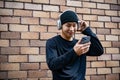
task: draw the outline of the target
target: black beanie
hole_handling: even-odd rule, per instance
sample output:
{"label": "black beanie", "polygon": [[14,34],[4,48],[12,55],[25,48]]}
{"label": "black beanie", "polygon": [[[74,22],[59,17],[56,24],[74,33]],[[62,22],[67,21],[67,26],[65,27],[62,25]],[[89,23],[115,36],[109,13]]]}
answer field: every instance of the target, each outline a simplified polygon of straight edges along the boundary
{"label": "black beanie", "polygon": [[61,22],[61,26],[62,25],[67,22],[74,22],[78,23],[78,18],[76,13],[70,10],[69,10],[65,11],[65,12],[61,14],[60,18]]}

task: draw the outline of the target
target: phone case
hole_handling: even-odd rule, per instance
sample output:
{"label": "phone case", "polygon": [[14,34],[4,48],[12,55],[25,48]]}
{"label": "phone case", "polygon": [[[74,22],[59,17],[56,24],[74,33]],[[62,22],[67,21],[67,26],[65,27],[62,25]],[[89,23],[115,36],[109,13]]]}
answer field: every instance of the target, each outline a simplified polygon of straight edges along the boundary
{"label": "phone case", "polygon": [[90,36],[86,36],[88,37],[84,37],[82,38],[80,43],[82,44],[86,43],[90,41]]}

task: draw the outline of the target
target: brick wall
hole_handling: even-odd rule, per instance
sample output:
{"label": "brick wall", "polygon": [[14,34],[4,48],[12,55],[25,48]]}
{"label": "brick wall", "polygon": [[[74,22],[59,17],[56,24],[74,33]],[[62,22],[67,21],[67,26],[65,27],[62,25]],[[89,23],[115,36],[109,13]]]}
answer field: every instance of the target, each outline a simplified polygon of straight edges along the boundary
{"label": "brick wall", "polygon": [[[87,57],[87,68],[86,79],[89,80],[120,80],[120,4],[120,0],[0,0],[0,63],[0,79],[5,80],[3,79],[18,80],[52,80],[51,76],[52,78],[51,72],[48,68],[46,64],[45,53],[45,44],[47,39],[58,34],[59,34],[60,31],[58,31],[56,25],[56,21],[58,18],[59,14],[63,11],[67,9],[70,9],[74,11],[78,14],[80,19],[87,21],[93,31],[96,33],[104,47],[104,55],[103,55],[99,57]],[[79,37],[80,34],[76,34],[76,38],[80,38]]]}

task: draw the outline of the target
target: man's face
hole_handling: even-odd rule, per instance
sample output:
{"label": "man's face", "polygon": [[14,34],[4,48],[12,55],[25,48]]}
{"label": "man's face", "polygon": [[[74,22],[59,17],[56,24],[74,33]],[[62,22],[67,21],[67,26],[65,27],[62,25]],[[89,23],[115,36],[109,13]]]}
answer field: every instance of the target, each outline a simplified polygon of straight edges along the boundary
{"label": "man's face", "polygon": [[63,37],[70,38],[75,34],[75,33],[77,29],[77,23],[75,22],[68,22],[64,24],[63,23],[62,30],[62,34],[65,36]]}

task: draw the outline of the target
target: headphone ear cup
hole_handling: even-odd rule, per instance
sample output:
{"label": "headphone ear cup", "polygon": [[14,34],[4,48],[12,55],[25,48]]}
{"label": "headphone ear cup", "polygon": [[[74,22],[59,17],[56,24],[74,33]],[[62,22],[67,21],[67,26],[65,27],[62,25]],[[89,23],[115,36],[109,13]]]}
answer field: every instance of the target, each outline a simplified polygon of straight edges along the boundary
{"label": "headphone ear cup", "polygon": [[80,27],[80,22],[82,22],[78,20],[77,28],[79,29]]}
{"label": "headphone ear cup", "polygon": [[57,25],[59,31],[62,27],[60,19],[57,21]]}

